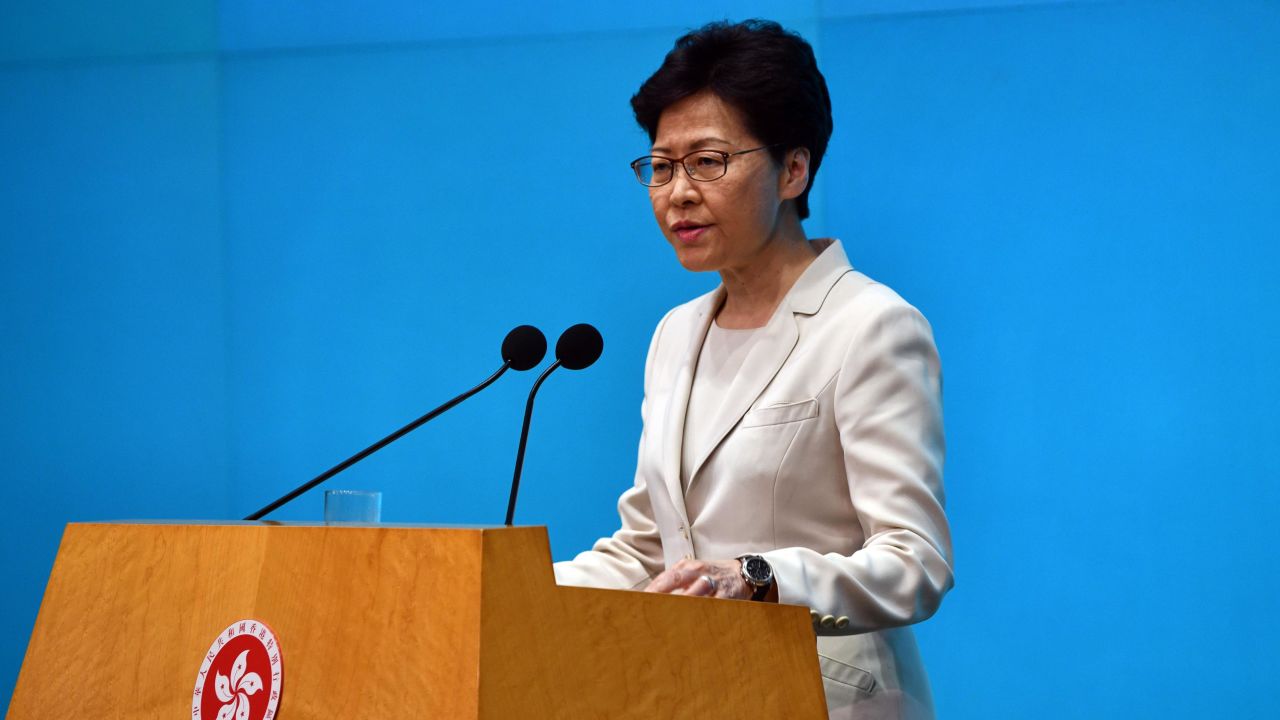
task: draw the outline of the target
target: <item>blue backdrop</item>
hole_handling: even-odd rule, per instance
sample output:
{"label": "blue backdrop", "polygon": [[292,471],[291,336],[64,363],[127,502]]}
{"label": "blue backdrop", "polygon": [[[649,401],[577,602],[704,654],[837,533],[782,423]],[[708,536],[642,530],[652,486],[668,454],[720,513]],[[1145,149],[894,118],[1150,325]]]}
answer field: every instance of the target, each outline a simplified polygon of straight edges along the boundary
{"label": "blue backdrop", "polygon": [[[0,390],[5,521],[0,527],[0,707],[7,704],[64,523],[108,518],[237,518],[490,373],[505,329],[529,321],[554,335],[579,320],[597,323],[607,340],[604,358],[586,373],[553,375],[538,404],[517,521],[549,525],[555,556],[564,559],[615,527],[614,501],[633,473],[644,349],[660,314],[717,282],[679,269],[625,164],[647,147],[626,102],[682,30],[715,18],[774,17],[813,42],[834,96],[836,133],[815,189],[809,235],[843,237],[856,266],[897,289],[931,318],[944,360],[949,451],[946,479],[959,585],[919,632],[942,718],[1250,717],[1275,704],[1278,498],[1276,354],[1280,351],[1280,4],[1271,1],[1073,2],[923,0],[589,3],[255,2],[251,0],[48,0],[0,4]],[[501,523],[528,375],[512,377],[335,481],[384,490],[387,521]],[[280,519],[318,519],[318,493],[279,513]]]}

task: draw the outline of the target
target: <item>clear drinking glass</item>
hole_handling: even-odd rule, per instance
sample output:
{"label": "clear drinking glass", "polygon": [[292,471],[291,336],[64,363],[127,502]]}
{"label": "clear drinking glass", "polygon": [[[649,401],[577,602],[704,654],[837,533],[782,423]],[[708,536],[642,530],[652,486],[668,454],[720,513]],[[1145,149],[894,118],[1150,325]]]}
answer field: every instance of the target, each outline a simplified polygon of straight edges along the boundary
{"label": "clear drinking glass", "polygon": [[325,490],[324,517],[326,523],[380,523],[382,494],[378,491],[350,490]]}

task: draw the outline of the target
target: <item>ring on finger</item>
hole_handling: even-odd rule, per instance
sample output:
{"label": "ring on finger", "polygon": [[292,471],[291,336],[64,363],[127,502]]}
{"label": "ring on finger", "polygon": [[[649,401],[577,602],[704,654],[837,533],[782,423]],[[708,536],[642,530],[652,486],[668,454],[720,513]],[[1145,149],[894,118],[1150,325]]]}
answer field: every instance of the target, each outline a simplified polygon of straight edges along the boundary
{"label": "ring on finger", "polygon": [[715,579],[709,575],[703,574],[699,577],[703,580],[708,584],[711,589],[711,592],[714,593],[718,590],[718,585]]}

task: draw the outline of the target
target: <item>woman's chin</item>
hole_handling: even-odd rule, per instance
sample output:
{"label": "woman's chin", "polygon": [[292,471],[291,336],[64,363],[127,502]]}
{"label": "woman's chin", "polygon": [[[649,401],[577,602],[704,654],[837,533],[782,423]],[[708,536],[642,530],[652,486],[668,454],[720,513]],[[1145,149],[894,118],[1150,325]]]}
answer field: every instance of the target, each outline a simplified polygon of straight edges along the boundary
{"label": "woman's chin", "polygon": [[676,248],[677,259],[685,270],[692,272],[709,272],[718,270],[718,265],[703,248],[686,248]]}

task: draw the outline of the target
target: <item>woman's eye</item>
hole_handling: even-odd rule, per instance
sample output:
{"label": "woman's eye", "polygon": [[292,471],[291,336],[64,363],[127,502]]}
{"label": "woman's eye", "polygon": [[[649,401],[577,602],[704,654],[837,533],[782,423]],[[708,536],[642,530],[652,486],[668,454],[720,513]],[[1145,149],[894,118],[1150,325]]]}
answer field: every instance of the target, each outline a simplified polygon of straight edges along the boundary
{"label": "woman's eye", "polygon": [[721,159],[717,156],[709,155],[702,155],[695,158],[696,165],[701,169],[713,169],[719,167],[722,163]]}
{"label": "woman's eye", "polygon": [[671,168],[671,164],[666,161],[655,160],[651,164],[651,168],[654,174],[664,174],[670,172]]}

